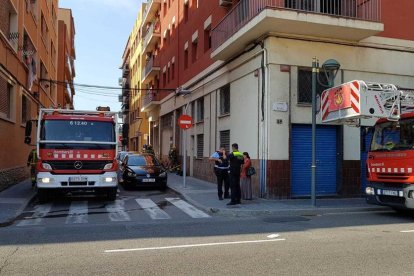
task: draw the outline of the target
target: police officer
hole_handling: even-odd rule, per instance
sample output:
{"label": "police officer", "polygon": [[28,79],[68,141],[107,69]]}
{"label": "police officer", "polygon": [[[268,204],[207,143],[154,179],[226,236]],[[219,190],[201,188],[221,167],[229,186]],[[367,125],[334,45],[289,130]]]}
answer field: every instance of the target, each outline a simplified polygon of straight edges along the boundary
{"label": "police officer", "polygon": [[240,178],[241,168],[244,163],[244,159],[243,154],[239,152],[237,143],[233,143],[232,146],[232,153],[230,153],[228,157],[230,166],[230,181],[231,197],[231,201],[226,205],[232,205],[241,204]]}
{"label": "police officer", "polygon": [[213,153],[209,159],[215,161],[214,170],[215,174],[217,178],[217,182],[218,196],[219,200],[223,200],[223,181],[224,183],[224,198],[230,198],[229,195],[229,191],[230,187],[229,182],[229,172],[228,174],[229,167],[229,163],[227,157],[226,151],[224,146],[220,146],[220,149]]}

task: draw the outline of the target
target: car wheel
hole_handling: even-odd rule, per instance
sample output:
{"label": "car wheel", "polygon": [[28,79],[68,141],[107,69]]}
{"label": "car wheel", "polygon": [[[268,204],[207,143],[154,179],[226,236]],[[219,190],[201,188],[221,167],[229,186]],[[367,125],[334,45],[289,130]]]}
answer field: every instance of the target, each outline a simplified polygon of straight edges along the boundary
{"label": "car wheel", "polygon": [[110,201],[114,201],[116,199],[117,193],[117,188],[108,188],[107,193],[107,199]]}

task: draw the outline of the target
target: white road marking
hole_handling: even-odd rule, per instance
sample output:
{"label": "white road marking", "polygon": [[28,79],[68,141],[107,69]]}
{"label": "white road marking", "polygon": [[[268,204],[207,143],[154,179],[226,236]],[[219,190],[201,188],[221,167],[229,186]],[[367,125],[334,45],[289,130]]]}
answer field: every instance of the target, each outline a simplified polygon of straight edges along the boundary
{"label": "white road marking", "polygon": [[285,239],[268,239],[266,240],[257,240],[241,241],[227,242],[215,243],[193,244],[182,245],[170,246],[155,247],[141,248],[121,249],[109,250],[105,250],[104,253],[112,253],[125,252],[140,251],[161,250],[173,249],[182,248],[205,247],[209,246],[230,245],[242,244],[259,243],[273,242],[280,241],[285,241]]}
{"label": "white road marking", "polygon": [[88,202],[86,201],[74,201],[73,203],[72,201],[69,211],[68,216],[66,220],[66,224],[78,224],[87,223],[88,221]]}
{"label": "white road marking", "polygon": [[168,201],[187,214],[191,217],[194,218],[206,218],[210,217],[209,215],[205,213],[186,202],[178,198],[166,198],[167,202]]}
{"label": "white road marking", "polygon": [[37,205],[33,214],[29,219],[26,219],[18,223],[17,226],[28,226],[39,225],[42,221],[43,217],[45,217],[47,213],[51,210],[51,204],[45,204],[43,205]]}
{"label": "white road marking", "polygon": [[413,233],[414,231],[414,230],[404,230],[399,232],[403,233]]}
{"label": "white road marking", "polygon": [[122,221],[130,221],[131,219],[127,212],[125,212],[124,204],[125,206],[125,204],[123,200],[116,200],[115,202],[111,203],[106,206],[106,210],[108,211],[110,220],[113,221],[117,222]]}
{"label": "white road marking", "polygon": [[270,234],[272,235],[268,235],[267,238],[274,239],[272,238],[277,238],[281,235],[277,234]]}
{"label": "white road marking", "polygon": [[136,199],[136,201],[143,209],[152,219],[169,219],[171,218],[167,213],[162,210],[150,199]]}

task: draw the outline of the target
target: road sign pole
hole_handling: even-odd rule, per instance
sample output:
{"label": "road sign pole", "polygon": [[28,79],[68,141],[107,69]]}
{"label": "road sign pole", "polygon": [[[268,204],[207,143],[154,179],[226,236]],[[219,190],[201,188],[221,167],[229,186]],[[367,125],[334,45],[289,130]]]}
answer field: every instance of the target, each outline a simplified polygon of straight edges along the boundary
{"label": "road sign pole", "polygon": [[187,130],[183,130],[184,140],[183,138],[184,143],[183,148],[183,187],[186,188],[186,150],[187,140]]}

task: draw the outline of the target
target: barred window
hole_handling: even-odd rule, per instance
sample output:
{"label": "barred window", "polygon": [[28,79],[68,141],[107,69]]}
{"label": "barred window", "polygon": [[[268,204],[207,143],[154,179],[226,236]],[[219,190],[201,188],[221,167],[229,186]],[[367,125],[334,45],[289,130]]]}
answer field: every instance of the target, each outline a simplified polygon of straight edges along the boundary
{"label": "barred window", "polygon": [[197,100],[197,122],[202,122],[204,119],[204,98],[201,98]]}
{"label": "barred window", "polygon": [[28,121],[30,120],[31,108],[30,104],[30,100],[24,95],[22,95],[22,101],[21,106],[22,110],[21,113],[21,120],[22,124],[24,124]]}
{"label": "barred window", "polygon": [[196,158],[203,158],[204,144],[204,135],[202,134],[198,134],[197,137],[197,153]]}
{"label": "barred window", "polygon": [[230,130],[226,130],[224,131],[220,131],[220,146],[224,146],[226,150],[226,151],[230,151]]}
{"label": "barred window", "polygon": [[230,84],[228,84],[220,88],[220,115],[225,115],[230,113]]}
{"label": "barred window", "polygon": [[5,117],[3,118],[11,119],[11,115],[12,101],[11,103],[12,98],[13,86],[4,79],[0,77],[0,117]]}
{"label": "barred window", "polygon": [[[298,72],[298,103],[312,104],[312,73],[311,68],[301,68]],[[318,77],[320,82],[324,84],[328,84],[326,77],[324,72],[319,72],[319,76]],[[317,80],[316,87],[316,93],[320,95],[326,88],[319,84]]]}
{"label": "barred window", "polygon": [[172,113],[170,113],[166,115],[162,117],[161,118],[161,128],[165,128],[172,127]]}

